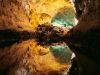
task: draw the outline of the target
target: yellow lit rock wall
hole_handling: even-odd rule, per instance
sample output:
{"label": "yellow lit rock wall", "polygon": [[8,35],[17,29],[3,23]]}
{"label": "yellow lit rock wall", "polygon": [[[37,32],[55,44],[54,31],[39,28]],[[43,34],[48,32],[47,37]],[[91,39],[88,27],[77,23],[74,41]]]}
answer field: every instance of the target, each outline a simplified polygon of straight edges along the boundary
{"label": "yellow lit rock wall", "polygon": [[68,8],[69,9],[65,9],[66,10],[70,9],[69,8],[71,9],[73,9],[74,10],[72,2],[68,0],[24,0],[23,5],[25,7],[26,13],[29,18],[31,24],[34,25],[35,28],[38,24],[42,24],[48,22],[50,23],[51,22],[51,18],[62,8]]}
{"label": "yellow lit rock wall", "polygon": [[7,29],[22,30],[31,30],[32,26],[29,22],[28,18],[25,14],[24,7],[22,7],[22,2],[23,4],[22,0],[0,0],[0,30]]}

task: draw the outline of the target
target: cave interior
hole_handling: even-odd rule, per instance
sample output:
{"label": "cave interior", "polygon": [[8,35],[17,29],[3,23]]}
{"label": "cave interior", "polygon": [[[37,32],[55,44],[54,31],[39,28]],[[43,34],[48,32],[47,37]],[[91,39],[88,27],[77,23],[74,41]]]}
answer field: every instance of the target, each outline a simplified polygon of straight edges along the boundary
{"label": "cave interior", "polygon": [[0,0],[0,75],[99,75],[100,73],[100,57],[99,59],[100,51],[100,20],[99,22],[100,16],[100,1],[98,0]]}

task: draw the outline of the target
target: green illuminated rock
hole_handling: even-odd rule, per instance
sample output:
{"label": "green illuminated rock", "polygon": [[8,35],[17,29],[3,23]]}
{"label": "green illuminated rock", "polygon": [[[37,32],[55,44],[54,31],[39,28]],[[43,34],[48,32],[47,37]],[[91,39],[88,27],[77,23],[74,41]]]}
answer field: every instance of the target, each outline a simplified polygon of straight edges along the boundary
{"label": "green illuminated rock", "polygon": [[[75,13],[74,9],[70,8],[63,7],[65,8],[60,9],[57,14],[55,14],[51,21],[51,23],[55,26],[61,26],[68,27],[72,27],[76,25],[78,21],[75,19]],[[71,59],[72,53],[67,45],[66,46],[62,46],[58,45],[59,46],[51,46],[50,49],[52,53],[57,59],[57,61],[64,63],[66,62],[69,63]]]}
{"label": "green illuminated rock", "polygon": [[62,46],[58,45],[56,46],[52,46],[51,45],[50,50],[57,60],[58,61],[62,63],[70,63],[71,58],[72,54],[72,53],[69,48],[68,46]]}
{"label": "green illuminated rock", "polygon": [[72,8],[68,9],[64,8],[60,10],[60,12],[59,10],[57,14],[55,14],[51,21],[52,24],[53,22],[53,25],[60,26],[65,26],[63,27],[72,26],[76,25],[75,13],[74,9],[70,9]]}

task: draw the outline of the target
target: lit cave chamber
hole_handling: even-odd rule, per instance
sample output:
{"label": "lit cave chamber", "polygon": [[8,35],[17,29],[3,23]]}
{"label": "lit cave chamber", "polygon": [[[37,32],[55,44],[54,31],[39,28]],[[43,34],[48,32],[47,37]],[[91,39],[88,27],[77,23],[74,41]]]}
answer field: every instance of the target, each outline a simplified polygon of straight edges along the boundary
{"label": "lit cave chamber", "polygon": [[99,75],[100,73],[100,57],[99,59],[100,51],[100,21],[100,1],[98,0],[0,0],[0,75]]}

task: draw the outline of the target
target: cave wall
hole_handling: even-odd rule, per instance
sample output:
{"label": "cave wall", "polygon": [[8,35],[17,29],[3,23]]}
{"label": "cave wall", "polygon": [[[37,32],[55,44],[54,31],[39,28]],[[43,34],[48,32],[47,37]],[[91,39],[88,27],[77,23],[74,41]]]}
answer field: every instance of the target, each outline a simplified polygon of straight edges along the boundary
{"label": "cave wall", "polygon": [[[34,24],[34,27],[37,27],[38,24],[42,24],[47,22],[50,23],[51,23],[52,17],[58,12],[64,12],[62,11],[64,10],[68,11],[70,8],[74,14],[72,15],[75,15],[75,10],[73,6],[74,6],[72,2],[69,0],[27,0],[29,1],[25,0],[24,0],[23,5],[25,7],[26,13],[28,16],[30,20],[30,22],[33,26]],[[62,8],[63,10],[61,10]]]}
{"label": "cave wall", "polygon": [[[100,5],[98,0],[93,1],[91,0],[85,0],[79,1],[81,0],[76,0],[75,4],[77,13],[77,16],[80,14],[79,19],[80,22],[79,23],[76,27],[76,29],[77,29],[84,32],[89,30],[94,27],[96,28],[99,27],[99,19],[100,15],[99,15],[100,13],[99,9]],[[79,13],[80,11],[81,13],[81,14]]]}
{"label": "cave wall", "polygon": [[[9,1],[11,0],[5,1],[6,0],[1,0],[0,2],[1,3],[0,6],[1,11],[0,9],[1,15],[0,17],[1,21],[0,20],[1,27],[0,25],[1,29],[5,28],[6,30],[6,28],[10,29],[10,28],[22,30],[29,30],[27,29],[31,30],[31,28],[36,28],[38,24],[42,24],[48,22],[50,23],[51,22],[51,18],[57,13],[59,9],[64,8],[62,9],[68,10],[69,8],[74,10],[72,2],[68,0],[55,0],[57,1],[49,0],[43,0],[45,1],[41,0],[17,0]],[[8,10],[3,10],[6,9]],[[9,13],[6,13],[7,12]]]}
{"label": "cave wall", "polygon": [[100,32],[100,18],[99,20],[100,14],[99,16],[100,12],[100,1],[98,0],[75,0],[75,4],[77,15],[77,17],[79,21],[78,25],[72,28],[69,33],[70,37],[70,43],[71,41],[70,47],[75,52],[77,59],[79,67],[80,66],[79,70],[80,68],[80,75],[91,75],[100,74],[100,63],[99,65],[100,61],[99,62],[100,58],[99,59],[100,52],[100,44],[99,46],[100,40],[99,42],[100,34],[99,36]]}
{"label": "cave wall", "polygon": [[1,30],[5,29],[9,29],[22,30],[31,30],[32,26],[29,22],[29,20],[25,13],[25,11],[22,5],[22,1],[18,0],[0,0],[0,28]]}

